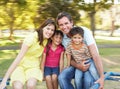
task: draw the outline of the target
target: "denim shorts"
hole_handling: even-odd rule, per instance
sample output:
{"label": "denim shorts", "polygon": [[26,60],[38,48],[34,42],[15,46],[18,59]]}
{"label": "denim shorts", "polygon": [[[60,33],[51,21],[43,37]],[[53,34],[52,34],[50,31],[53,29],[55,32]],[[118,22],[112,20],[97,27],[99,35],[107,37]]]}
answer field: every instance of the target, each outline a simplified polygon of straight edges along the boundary
{"label": "denim shorts", "polygon": [[59,74],[59,67],[46,67],[45,65],[44,72],[44,76],[55,74],[58,76]]}

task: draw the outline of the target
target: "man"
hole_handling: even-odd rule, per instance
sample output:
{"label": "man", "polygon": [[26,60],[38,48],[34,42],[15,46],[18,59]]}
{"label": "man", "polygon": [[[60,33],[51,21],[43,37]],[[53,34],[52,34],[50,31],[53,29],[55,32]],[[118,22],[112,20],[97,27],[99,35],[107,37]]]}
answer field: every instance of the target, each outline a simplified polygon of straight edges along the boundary
{"label": "man", "polygon": [[[58,79],[61,89],[74,89],[73,84],[72,86],[71,81],[74,76],[79,76],[75,78],[75,89],[81,89],[81,81],[78,79],[83,75],[76,74],[75,72],[75,68],[79,69],[85,72],[84,77],[84,89],[89,89],[90,87],[93,83],[92,81],[96,82],[94,83],[99,83],[100,85],[99,89],[103,89],[104,82],[104,78],[103,67],[102,62],[100,58],[98,50],[94,39],[89,29],[88,29],[84,27],[82,27],[84,31],[84,41],[87,45],[91,53],[92,57],[97,69],[100,76],[100,78],[96,81],[92,80],[92,78],[89,72],[87,72],[87,68],[88,69],[90,64],[83,64],[86,62],[83,62],[79,64],[77,64],[73,59],[71,62],[72,67],[71,65],[69,68],[68,68],[62,71],[62,73],[60,74]],[[67,45],[70,41],[71,40],[68,35],[69,33],[69,32],[74,25],[72,18],[70,14],[66,12],[63,12],[59,13],[56,19],[58,25],[61,31],[64,33],[63,44],[66,49]],[[85,84],[86,83],[88,84]]]}

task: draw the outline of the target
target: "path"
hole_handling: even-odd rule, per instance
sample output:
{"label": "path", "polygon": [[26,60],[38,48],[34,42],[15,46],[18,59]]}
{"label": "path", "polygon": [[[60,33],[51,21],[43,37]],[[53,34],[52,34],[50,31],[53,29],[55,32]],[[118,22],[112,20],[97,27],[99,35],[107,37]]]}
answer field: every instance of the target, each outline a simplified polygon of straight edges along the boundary
{"label": "path", "polygon": [[[0,50],[16,50],[20,49],[20,45],[16,46],[2,46],[1,45]],[[120,45],[107,44],[102,44],[104,45],[98,45],[98,48],[120,48]]]}

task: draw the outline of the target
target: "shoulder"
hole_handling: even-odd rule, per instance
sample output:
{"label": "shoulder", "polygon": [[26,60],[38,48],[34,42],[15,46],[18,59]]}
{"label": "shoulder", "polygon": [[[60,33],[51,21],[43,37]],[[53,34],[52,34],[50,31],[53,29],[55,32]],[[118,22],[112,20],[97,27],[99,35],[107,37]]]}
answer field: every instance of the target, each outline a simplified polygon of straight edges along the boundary
{"label": "shoulder", "polygon": [[79,26],[84,30],[85,33],[91,33],[91,30],[88,28],[83,26]]}

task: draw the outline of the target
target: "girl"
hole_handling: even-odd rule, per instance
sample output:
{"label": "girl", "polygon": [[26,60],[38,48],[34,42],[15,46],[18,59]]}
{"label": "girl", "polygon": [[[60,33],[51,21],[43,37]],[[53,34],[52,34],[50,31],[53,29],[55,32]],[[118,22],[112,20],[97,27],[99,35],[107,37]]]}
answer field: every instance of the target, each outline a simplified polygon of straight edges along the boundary
{"label": "girl", "polygon": [[[90,64],[90,66],[88,70],[92,76],[95,81],[99,79],[99,76],[97,72],[96,68],[92,59],[92,57],[86,44],[84,44],[83,39],[84,30],[80,27],[73,27],[69,33],[70,38],[71,36],[71,41],[67,47],[66,50],[66,51],[68,62],[67,64],[69,68],[70,64],[71,57],[73,57],[73,58],[76,62],[76,63],[80,64],[85,63],[82,61],[86,61],[85,64]],[[85,72],[78,69],[77,70],[76,68],[75,73],[80,73],[78,74],[83,75],[84,73]],[[81,83],[82,83],[82,75],[80,79],[76,78],[79,77],[75,75],[75,79],[78,79],[75,81],[81,81]],[[77,87],[76,89],[82,89],[82,84],[81,84],[79,84],[79,88],[76,86]]]}
{"label": "girl", "polygon": [[39,58],[43,52],[44,48],[47,43],[47,40],[53,35],[55,30],[56,30],[56,26],[54,21],[50,19],[48,19],[37,29],[38,30],[34,32],[27,37],[25,39],[23,43],[20,51],[18,55],[9,68],[4,77],[0,85],[0,89],[4,89],[5,85],[6,87],[6,82],[10,75],[11,75],[10,80],[11,78],[11,83],[9,84],[12,84],[13,89],[23,89],[25,82],[26,84],[26,88],[29,89],[35,89],[35,88],[37,81],[37,80],[42,81],[42,73],[39,67],[40,63],[39,60],[40,60]]}
{"label": "girl", "polygon": [[[58,78],[57,80],[59,73],[60,72],[61,72],[63,68],[64,62],[63,63],[64,59],[63,61],[64,48],[61,43],[62,43],[63,34],[60,30],[56,30],[52,37],[50,42],[48,44],[44,50],[43,56],[41,64],[41,70],[44,71],[45,80],[46,80],[47,89],[58,89]],[[44,66],[45,64],[45,68]]]}

